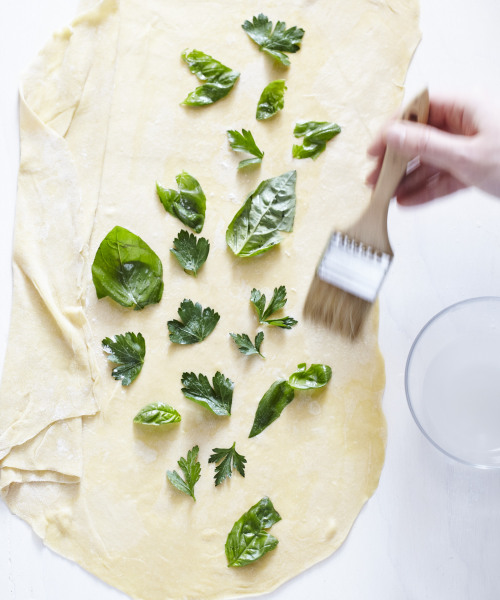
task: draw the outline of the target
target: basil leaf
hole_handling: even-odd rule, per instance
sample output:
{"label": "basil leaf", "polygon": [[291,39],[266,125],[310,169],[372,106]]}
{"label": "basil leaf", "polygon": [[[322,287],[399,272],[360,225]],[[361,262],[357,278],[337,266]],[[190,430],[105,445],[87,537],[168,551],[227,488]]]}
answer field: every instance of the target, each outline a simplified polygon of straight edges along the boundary
{"label": "basil leaf", "polygon": [[212,309],[208,307],[204,309],[199,303],[194,304],[191,300],[184,299],[179,307],[178,312],[181,321],[175,320],[168,321],[169,338],[173,343],[184,344],[191,344],[203,341],[214,329],[221,316]]}
{"label": "basil leaf", "polygon": [[179,459],[178,464],[184,474],[185,480],[175,471],[167,471],[167,479],[172,485],[182,492],[192,497],[196,501],[194,493],[194,487],[200,477],[201,470],[201,466],[197,459],[198,457],[199,447],[196,445],[188,452],[186,460],[182,457]]}
{"label": "basil leaf", "polygon": [[145,340],[141,333],[136,334],[131,332],[123,334],[118,334],[110,338],[108,337],[102,340],[103,349],[108,355],[108,360],[119,365],[112,370],[112,376],[117,380],[121,380],[123,386],[128,386],[134,381],[141,371],[144,361],[146,350]]}
{"label": "basil leaf", "polygon": [[228,245],[235,254],[242,257],[254,256],[267,251],[272,247],[280,243],[282,238],[280,231],[291,232],[293,228],[296,200],[295,190],[296,178],[296,171],[290,171],[274,178],[263,181],[253,193],[249,195],[244,204],[236,214],[228,227],[226,234],[226,241]]}
{"label": "basil leaf", "polygon": [[183,172],[176,176],[176,180],[179,191],[164,188],[157,181],[156,186],[157,194],[166,211],[176,217],[184,224],[192,229],[197,233],[200,233],[203,227],[205,219],[206,203],[206,197],[198,181],[184,170]]}
{"label": "basil leaf", "polygon": [[163,273],[162,264],[159,258],[151,248],[138,236],[124,228],[116,226],[107,235],[101,243],[96,253],[92,267],[92,277],[98,299],[108,296],[121,305],[139,310],[150,304],[157,303],[161,300],[163,289]]}
{"label": "basil leaf", "polygon": [[257,354],[264,358],[265,358],[263,354],[261,354],[260,349],[264,336],[264,332],[258,332],[255,338],[255,343],[253,344],[247,334],[238,334],[230,333],[231,337],[237,346],[240,352],[245,355],[252,355]]}
{"label": "basil leaf", "polygon": [[227,478],[231,478],[233,469],[236,468],[243,477],[245,476],[245,468],[246,458],[238,453],[235,448],[235,441],[231,448],[226,449],[220,448],[216,448],[212,449],[213,454],[209,458],[209,463],[219,463],[216,467],[214,476],[215,482],[215,486],[217,486]]}
{"label": "basil leaf", "polygon": [[254,158],[246,159],[239,162],[238,169],[240,169],[250,165],[261,163],[264,153],[260,150],[256,144],[252,134],[249,130],[242,129],[241,133],[236,130],[228,130],[227,134],[230,145],[232,149],[238,152],[247,152],[254,156]]}
{"label": "basil leaf", "polygon": [[341,132],[340,126],[334,123],[310,121],[311,122],[300,123],[296,124],[294,131],[294,137],[304,137],[303,145],[293,145],[292,152],[293,157],[301,159],[308,158],[316,159],[326,148],[326,142],[333,138]]}
{"label": "basil leaf", "polygon": [[199,107],[209,105],[224,97],[230,92],[239,76],[239,73],[224,65],[209,55],[197,50],[193,50],[189,53],[187,50],[182,53],[182,58],[187,64],[191,72],[206,83],[198,87],[186,97],[182,103],[183,105]]}
{"label": "basil leaf", "polygon": [[260,401],[255,415],[253,424],[250,432],[249,437],[254,437],[259,434],[280,416],[283,410],[294,398],[294,390],[286,380],[278,380],[271,385]]}
{"label": "basil leaf", "polygon": [[286,294],[286,290],[285,286],[281,286],[274,289],[273,295],[268,307],[265,309],[266,300],[266,296],[256,289],[252,289],[250,299],[256,311],[260,323],[280,327],[286,329],[291,329],[298,322],[292,317],[285,317],[272,319],[268,318],[277,311],[284,307],[287,301]]}
{"label": "basil leaf", "polygon": [[268,84],[263,91],[258,102],[256,113],[257,120],[266,120],[284,108],[284,93],[286,89],[285,80],[276,80]]}
{"label": "basil leaf", "polygon": [[225,547],[227,562],[229,567],[240,567],[252,563],[277,546],[278,540],[273,536],[265,531],[282,519],[268,497],[263,497],[258,503],[253,506],[235,522],[226,540]]}
{"label": "basil leaf", "polygon": [[261,13],[256,17],[254,16],[251,22],[247,20],[243,23],[242,27],[253,41],[258,45],[260,49],[284,65],[289,67],[290,61],[284,52],[295,53],[300,49],[300,44],[305,32],[304,30],[295,26],[287,30],[284,22],[278,21],[273,32],[272,30],[272,23],[266,16]]}
{"label": "basil leaf", "polygon": [[231,409],[234,386],[234,383],[218,371],[212,379],[213,389],[205,375],[201,374],[197,377],[193,372],[189,373],[185,372],[182,376],[181,382],[184,387],[181,390],[185,397],[206,408],[218,416],[229,416],[231,413]]}
{"label": "basil leaf", "polygon": [[306,370],[306,363],[302,363],[297,366],[298,371],[292,374],[289,378],[288,382],[290,386],[296,389],[317,389],[323,387],[328,383],[332,376],[332,370],[328,365],[318,364],[313,364]]}
{"label": "basil leaf", "polygon": [[176,423],[181,421],[181,415],[172,407],[163,403],[151,403],[142,408],[133,419],[133,422],[150,426],[163,426],[161,425]]}
{"label": "basil leaf", "polygon": [[197,238],[185,230],[181,230],[173,242],[174,246],[170,250],[186,273],[196,277],[199,270],[207,259],[209,253],[210,247],[208,240],[203,237]]}

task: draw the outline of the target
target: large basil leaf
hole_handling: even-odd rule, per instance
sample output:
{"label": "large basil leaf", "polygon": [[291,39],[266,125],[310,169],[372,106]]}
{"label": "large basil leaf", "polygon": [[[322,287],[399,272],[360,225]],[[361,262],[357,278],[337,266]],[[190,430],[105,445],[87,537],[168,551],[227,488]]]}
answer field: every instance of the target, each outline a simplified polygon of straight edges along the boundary
{"label": "large basil leaf", "polygon": [[158,196],[166,211],[176,217],[183,223],[198,233],[200,233],[204,224],[206,207],[206,197],[198,181],[184,170],[183,172],[176,176],[176,180],[179,191],[164,188],[157,181],[156,186]]}
{"label": "large basil leaf", "polygon": [[164,285],[162,277],[163,273],[161,261],[152,249],[138,236],[124,228],[116,226],[107,235],[101,243],[97,251],[92,267],[92,276],[98,299],[108,296],[121,305],[139,310],[150,304],[157,303],[161,300]]}
{"label": "large basil leaf", "polygon": [[250,432],[249,437],[254,437],[259,434],[280,416],[283,410],[294,398],[294,390],[286,380],[279,380],[274,382],[259,402],[252,427]]}
{"label": "large basil leaf", "polygon": [[282,238],[280,231],[290,232],[293,228],[296,202],[295,186],[296,182],[296,171],[290,171],[274,178],[263,181],[253,193],[249,195],[241,209],[237,213],[228,227],[226,234],[226,241],[228,245],[235,254],[242,257],[247,257],[260,254],[279,244]]}
{"label": "large basil leaf", "polygon": [[239,77],[239,73],[224,65],[209,55],[197,50],[193,50],[189,53],[187,50],[182,53],[182,58],[187,64],[191,72],[196,75],[199,79],[206,82],[190,93],[182,103],[183,105],[199,107],[209,105],[224,97],[230,92],[236,81]]}
{"label": "large basil leaf", "polygon": [[323,387],[328,383],[332,376],[332,370],[328,365],[318,364],[313,364],[306,370],[306,363],[302,363],[297,366],[298,371],[294,373],[290,376],[288,381],[291,386],[296,389],[317,389]]}
{"label": "large basil leaf", "polygon": [[266,496],[253,506],[235,522],[226,540],[225,549],[228,567],[240,567],[252,563],[277,546],[279,540],[266,531],[282,518],[275,509],[270,499]]}

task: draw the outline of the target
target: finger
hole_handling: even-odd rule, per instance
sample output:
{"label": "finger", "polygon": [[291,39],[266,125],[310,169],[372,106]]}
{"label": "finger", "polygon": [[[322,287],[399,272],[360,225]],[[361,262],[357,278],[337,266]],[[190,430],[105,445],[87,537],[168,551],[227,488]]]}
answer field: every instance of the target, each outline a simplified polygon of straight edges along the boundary
{"label": "finger", "polygon": [[429,126],[416,123],[404,122],[393,123],[388,129],[386,136],[387,144],[398,152],[409,157],[419,156],[421,161],[446,171],[459,175],[460,172],[468,162],[468,151],[471,138],[450,134]]}
{"label": "finger", "polygon": [[440,197],[446,196],[466,187],[464,184],[449,174],[450,173],[437,172],[419,185],[412,188],[402,188],[396,192],[396,197],[399,204],[406,206],[412,206],[425,203]]}

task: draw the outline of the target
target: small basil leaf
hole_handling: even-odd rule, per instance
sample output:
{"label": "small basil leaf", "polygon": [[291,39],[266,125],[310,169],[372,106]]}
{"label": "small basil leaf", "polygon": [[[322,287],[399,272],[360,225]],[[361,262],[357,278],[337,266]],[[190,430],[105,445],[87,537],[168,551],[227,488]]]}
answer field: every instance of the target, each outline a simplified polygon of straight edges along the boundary
{"label": "small basil leaf", "polygon": [[264,120],[268,119],[284,108],[284,93],[286,89],[285,80],[277,80],[270,83],[264,88],[257,105],[256,116],[257,120]]}
{"label": "small basil leaf", "polygon": [[157,181],[156,186],[157,194],[166,211],[176,217],[184,224],[193,229],[196,233],[200,233],[204,225],[206,208],[206,197],[198,181],[184,170],[183,172],[176,176],[176,180],[179,190],[178,192],[162,187]]}
{"label": "small basil leaf", "polygon": [[107,235],[101,243],[97,251],[92,267],[92,279],[99,299],[108,296],[121,305],[139,310],[150,304],[157,303],[161,300],[163,289],[163,273],[162,264],[159,258],[151,248],[138,236],[124,228],[116,226]]}
{"label": "small basil leaf", "polygon": [[214,103],[227,95],[233,87],[240,74],[227,67],[209,55],[197,50],[189,52],[186,50],[181,55],[192,73],[196,75],[199,79],[206,82],[190,93],[182,103],[184,105],[198,107],[209,105]]}
{"label": "small basil leaf", "polygon": [[267,251],[281,241],[281,231],[290,232],[293,228],[296,200],[295,190],[296,180],[296,171],[291,171],[274,178],[263,181],[254,192],[250,194],[229,225],[226,234],[226,241],[228,245],[235,254],[242,257],[254,256]]}
{"label": "small basil leaf", "polygon": [[280,416],[283,410],[294,398],[294,390],[286,380],[278,380],[271,385],[260,401],[255,415],[253,424],[250,432],[249,437],[254,437],[259,434]]}
{"label": "small basil leaf", "polygon": [[288,382],[290,386],[296,389],[317,389],[323,387],[328,383],[332,376],[332,370],[328,365],[318,364],[312,364],[307,370],[305,362],[297,366],[298,370],[290,376]]}
{"label": "small basil leaf", "polygon": [[305,158],[312,158],[314,161],[326,148],[326,142],[333,138],[341,132],[340,126],[334,123],[310,121],[311,122],[297,123],[294,130],[294,137],[304,137],[303,145],[294,145],[292,149],[292,154],[294,158],[304,159]]}
{"label": "small basil leaf", "polygon": [[143,407],[134,418],[132,422],[152,426],[163,426],[161,425],[176,423],[181,421],[181,415],[172,407],[163,403],[152,403]]}

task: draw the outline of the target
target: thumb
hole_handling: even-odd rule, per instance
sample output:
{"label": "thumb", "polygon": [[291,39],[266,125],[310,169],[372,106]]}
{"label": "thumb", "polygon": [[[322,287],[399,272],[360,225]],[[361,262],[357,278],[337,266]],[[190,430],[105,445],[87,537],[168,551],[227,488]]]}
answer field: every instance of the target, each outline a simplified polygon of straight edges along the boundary
{"label": "thumb", "polygon": [[396,122],[389,126],[386,133],[387,145],[410,158],[419,156],[421,161],[449,172],[456,172],[463,164],[467,156],[466,140],[464,136],[447,133],[430,126],[416,123]]}

